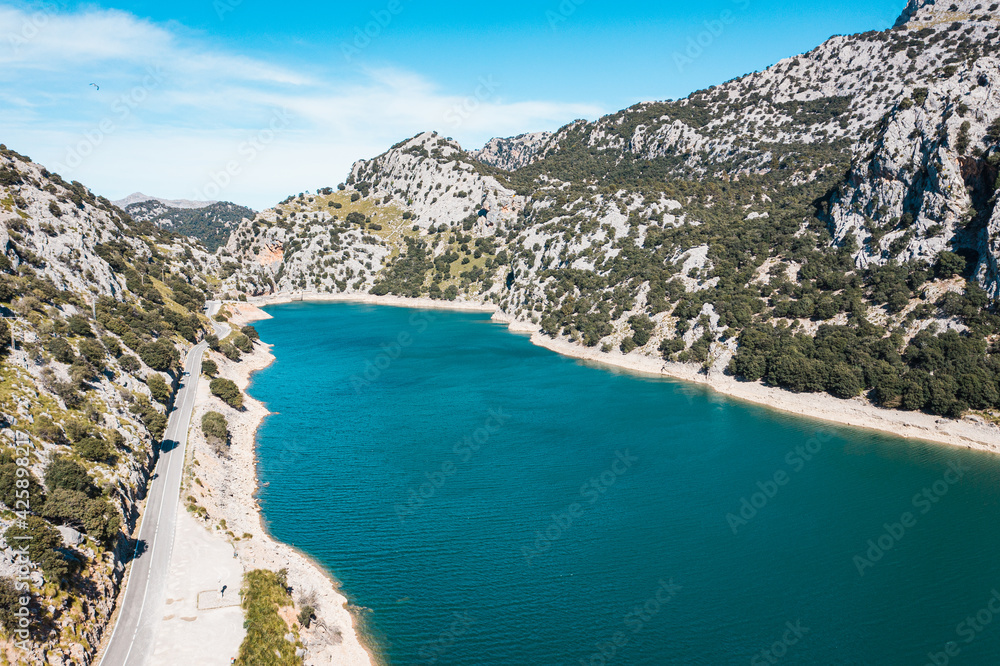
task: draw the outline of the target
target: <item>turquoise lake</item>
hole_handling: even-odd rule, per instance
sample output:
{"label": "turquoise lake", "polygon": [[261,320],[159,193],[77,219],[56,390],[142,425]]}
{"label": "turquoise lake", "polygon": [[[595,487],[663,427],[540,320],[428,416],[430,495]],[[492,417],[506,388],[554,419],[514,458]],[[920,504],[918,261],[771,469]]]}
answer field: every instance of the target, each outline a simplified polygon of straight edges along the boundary
{"label": "turquoise lake", "polygon": [[275,364],[255,375],[249,393],[274,411],[258,432],[262,509],[273,535],[313,556],[342,582],[344,592],[362,611],[365,632],[384,663],[480,665],[619,664],[1000,664],[1000,458],[801,418],[732,400],[698,386],[593,367],[537,347],[481,314],[342,304],[299,303],[266,308],[274,318],[256,324],[263,340],[274,345]]}

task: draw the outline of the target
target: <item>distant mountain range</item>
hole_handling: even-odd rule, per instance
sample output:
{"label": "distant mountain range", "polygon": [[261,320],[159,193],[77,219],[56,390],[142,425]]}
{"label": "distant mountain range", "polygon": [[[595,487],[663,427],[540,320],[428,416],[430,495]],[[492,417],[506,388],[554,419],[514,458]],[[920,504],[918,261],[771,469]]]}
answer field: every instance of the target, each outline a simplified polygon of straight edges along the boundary
{"label": "distant mountain range", "polygon": [[230,234],[243,219],[252,220],[256,214],[252,209],[229,202],[176,200],[169,200],[138,193],[136,193],[113,203],[124,210],[137,222],[151,222],[164,229],[200,240],[209,251],[213,252],[227,242]]}

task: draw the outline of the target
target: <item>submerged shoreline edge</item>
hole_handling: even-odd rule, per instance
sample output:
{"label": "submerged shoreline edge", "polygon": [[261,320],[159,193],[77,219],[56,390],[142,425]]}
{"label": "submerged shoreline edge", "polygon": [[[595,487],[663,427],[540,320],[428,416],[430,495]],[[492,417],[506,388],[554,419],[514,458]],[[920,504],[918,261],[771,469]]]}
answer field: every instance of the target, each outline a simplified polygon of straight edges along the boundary
{"label": "submerged shoreline edge", "polygon": [[[254,375],[270,367],[276,360],[270,344],[260,341],[253,355],[230,364],[236,371],[235,381],[245,396],[245,406],[250,415],[247,427],[232,433],[232,447],[250,453],[241,460],[232,459],[235,464],[242,462],[251,469],[240,470],[248,475],[252,482],[248,496],[243,498],[256,516],[256,524],[261,538],[256,542],[279,564],[285,564],[291,570],[296,568],[300,577],[311,571],[316,575],[304,584],[306,588],[320,594],[320,605],[316,608],[319,618],[341,634],[314,638],[313,646],[322,648],[322,656],[331,656],[329,650],[335,650],[339,658],[336,663],[346,666],[380,666],[384,663],[375,638],[363,630],[362,618],[341,588],[341,583],[332,572],[310,555],[299,548],[277,538],[271,533],[260,506],[258,495],[261,485],[258,473],[257,434],[264,421],[272,412],[261,402],[248,393]],[[222,305],[232,314],[229,322],[240,326],[272,317],[257,307],[250,308],[239,302],[227,302]],[[305,664],[330,663],[307,658],[318,656],[309,651]],[[256,561],[258,556],[251,556],[255,566],[269,567]],[[331,622],[329,616],[323,616],[331,613],[342,614]],[[325,602],[333,603],[333,608],[326,607]],[[317,589],[322,584],[326,589]]]}
{"label": "submerged shoreline edge", "polygon": [[[530,335],[531,343],[565,357],[648,376],[667,378],[697,384],[733,399],[783,412],[845,426],[862,428],[907,439],[914,439],[992,453],[1000,453],[1000,428],[991,424],[940,418],[921,413],[893,411],[876,407],[860,398],[844,400],[825,394],[798,394],[757,383],[742,382],[719,373],[706,375],[695,365],[664,362],[651,357],[602,352],[544,336],[537,325],[512,318],[494,305],[472,302],[450,302],[389,296],[381,297],[367,294],[307,295],[279,294],[240,301],[229,301],[222,304],[232,312],[234,323],[246,324],[273,317],[261,308],[298,302],[315,303],[348,303],[398,307],[487,313],[496,322],[507,326],[509,333]],[[295,557],[323,578],[339,607],[350,619],[351,637],[344,636],[344,641],[356,643],[367,659],[355,657],[346,663],[352,666],[378,666],[383,663],[377,644],[370,632],[364,631],[362,619],[343,591],[334,573],[304,551],[273,536],[267,525],[255,491],[249,498],[268,548],[276,553],[285,547],[289,552],[278,556],[285,560]],[[233,436],[252,452],[252,473],[253,487],[259,490],[257,434],[266,417],[272,413],[261,403],[247,394],[255,413],[249,429]],[[239,374],[237,382],[245,392],[251,384],[253,375],[269,367],[276,359],[266,341],[262,342],[267,351],[251,364],[237,363]]]}
{"label": "submerged shoreline edge", "polygon": [[757,382],[743,382],[721,373],[704,374],[696,364],[666,362],[659,358],[616,352],[604,352],[543,335],[537,325],[512,317],[493,304],[464,301],[450,301],[365,294],[328,294],[304,292],[295,294],[283,293],[248,299],[247,304],[258,308],[300,302],[325,303],[349,303],[425,309],[491,313],[493,321],[506,324],[511,333],[529,334],[532,343],[563,356],[637,373],[695,383],[731,398],[787,413],[846,426],[867,429],[906,439],[915,439],[991,453],[1000,453],[1000,427],[977,418],[951,419],[923,413],[884,409],[871,404],[863,398],[841,399],[825,393],[796,393]]}

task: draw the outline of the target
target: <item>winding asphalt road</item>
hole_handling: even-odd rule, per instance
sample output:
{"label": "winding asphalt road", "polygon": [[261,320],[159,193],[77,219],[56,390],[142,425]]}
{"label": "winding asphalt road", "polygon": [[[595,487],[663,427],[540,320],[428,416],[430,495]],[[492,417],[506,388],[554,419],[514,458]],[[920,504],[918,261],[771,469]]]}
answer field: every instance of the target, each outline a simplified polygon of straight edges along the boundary
{"label": "winding asphalt road", "polygon": [[[196,398],[202,358],[209,345],[202,341],[188,352],[181,381],[167,425],[148,493],[131,568],[117,621],[99,666],[142,666],[153,649],[153,628],[157,619],[151,616],[152,609],[157,609],[163,596],[174,540],[176,516],[184,464],[188,430]],[[229,334],[229,326],[214,323],[216,334],[221,338]],[[209,302],[206,308],[210,318],[220,307],[219,302]]]}

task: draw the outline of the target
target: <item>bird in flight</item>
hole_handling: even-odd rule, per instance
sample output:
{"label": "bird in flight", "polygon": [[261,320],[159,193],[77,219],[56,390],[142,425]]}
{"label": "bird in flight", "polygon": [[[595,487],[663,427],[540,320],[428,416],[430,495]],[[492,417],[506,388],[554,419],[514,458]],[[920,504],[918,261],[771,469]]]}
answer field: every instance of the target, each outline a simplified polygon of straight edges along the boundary
{"label": "bird in flight", "polygon": [[100,91],[100,87],[95,83],[91,83],[90,85],[96,88],[96,90]]}

